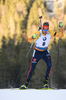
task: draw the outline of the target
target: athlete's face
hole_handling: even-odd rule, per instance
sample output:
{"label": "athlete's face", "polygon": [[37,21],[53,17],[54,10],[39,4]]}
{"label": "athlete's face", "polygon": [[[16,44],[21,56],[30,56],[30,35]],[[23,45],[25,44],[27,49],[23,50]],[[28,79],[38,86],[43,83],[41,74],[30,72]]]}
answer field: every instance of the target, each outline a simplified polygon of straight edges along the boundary
{"label": "athlete's face", "polygon": [[43,29],[43,34],[47,34],[49,30],[47,30]]}
{"label": "athlete's face", "polygon": [[49,26],[43,26],[43,31],[42,29],[43,33],[43,34],[47,34],[49,30]]}

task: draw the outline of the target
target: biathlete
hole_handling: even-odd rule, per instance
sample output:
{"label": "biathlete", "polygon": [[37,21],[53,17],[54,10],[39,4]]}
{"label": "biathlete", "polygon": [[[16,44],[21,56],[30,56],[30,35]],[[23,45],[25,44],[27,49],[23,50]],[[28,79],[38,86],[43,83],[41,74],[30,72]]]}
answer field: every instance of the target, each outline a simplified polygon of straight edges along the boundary
{"label": "biathlete", "polygon": [[[34,35],[29,38],[28,41],[31,42],[35,39],[36,40],[35,43],[36,41],[35,46],[33,53],[33,56],[32,56],[30,68],[28,72],[26,81],[25,85],[21,85],[20,89],[24,89],[28,88],[30,80],[31,80],[32,74],[34,71],[39,60],[42,59],[46,62],[47,66],[46,74],[45,75],[44,86],[42,87],[47,88],[49,87],[48,82],[48,81],[52,67],[51,57],[49,53],[48,47],[51,37],[54,36],[59,37],[59,33],[49,30],[49,23],[48,22],[44,22],[43,25],[42,30],[37,31]],[[63,37],[63,23],[61,22],[60,21],[59,26],[61,29],[61,33],[60,37]]]}

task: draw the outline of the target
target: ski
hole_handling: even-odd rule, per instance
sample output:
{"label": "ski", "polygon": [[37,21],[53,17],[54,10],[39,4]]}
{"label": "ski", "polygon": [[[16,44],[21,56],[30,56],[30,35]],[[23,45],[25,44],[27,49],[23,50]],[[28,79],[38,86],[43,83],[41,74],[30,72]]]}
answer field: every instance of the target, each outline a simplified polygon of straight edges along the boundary
{"label": "ski", "polygon": [[21,89],[20,88],[17,90],[31,90],[29,89],[36,90],[55,90],[55,88],[43,88],[37,89],[33,88]]}
{"label": "ski", "polygon": [[39,90],[56,90],[53,88],[42,88]]}

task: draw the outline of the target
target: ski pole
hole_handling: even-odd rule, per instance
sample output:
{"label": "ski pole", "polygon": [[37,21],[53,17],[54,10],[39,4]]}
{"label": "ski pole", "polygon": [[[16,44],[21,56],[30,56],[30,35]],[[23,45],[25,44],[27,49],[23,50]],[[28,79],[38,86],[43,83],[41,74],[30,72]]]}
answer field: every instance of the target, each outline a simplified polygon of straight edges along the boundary
{"label": "ski pole", "polygon": [[[42,20],[41,22],[42,16],[39,17],[40,21],[40,26],[39,29],[41,35],[42,32]],[[39,79],[39,89],[41,87],[40,82],[40,76]],[[39,69],[39,74],[41,77],[40,72],[40,66]]]}
{"label": "ski pole", "polygon": [[60,28],[59,31],[59,35],[58,46],[58,50],[57,61],[56,73],[56,84],[58,80],[58,70],[59,60],[60,48]]}
{"label": "ski pole", "polygon": [[39,30],[42,29],[42,25],[41,20],[42,16],[39,17],[40,21],[40,25]]}
{"label": "ski pole", "polygon": [[14,86],[14,88],[18,80],[23,68],[25,64],[27,58],[33,45],[34,41],[34,39],[31,45],[27,54],[24,62],[22,67],[21,68],[21,69],[19,73],[15,82]]}

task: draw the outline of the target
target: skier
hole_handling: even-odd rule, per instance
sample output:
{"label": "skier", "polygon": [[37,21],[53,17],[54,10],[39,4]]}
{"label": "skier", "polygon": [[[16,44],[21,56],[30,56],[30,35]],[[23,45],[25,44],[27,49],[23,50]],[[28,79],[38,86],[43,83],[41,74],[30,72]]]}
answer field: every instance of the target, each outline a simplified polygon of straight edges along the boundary
{"label": "skier", "polygon": [[[36,44],[35,42],[35,47],[33,52],[33,56],[32,56],[30,68],[28,72],[26,81],[25,85],[21,85],[20,89],[27,89],[29,85],[30,79],[31,81],[32,74],[34,71],[37,64],[40,59],[42,59],[46,62],[47,66],[46,74],[45,75],[44,86],[42,87],[47,88],[49,87],[48,82],[48,81],[50,74],[52,68],[51,57],[49,53],[48,47],[50,40],[51,37],[54,36],[59,37],[59,33],[55,32],[51,30],[49,30],[49,23],[48,22],[44,22],[43,24],[42,31],[41,29],[38,31],[32,36],[28,39],[28,42],[32,42],[35,38],[36,42],[35,40]],[[61,33],[60,37],[63,37],[63,23],[61,22],[59,22],[59,26],[61,29]]]}

